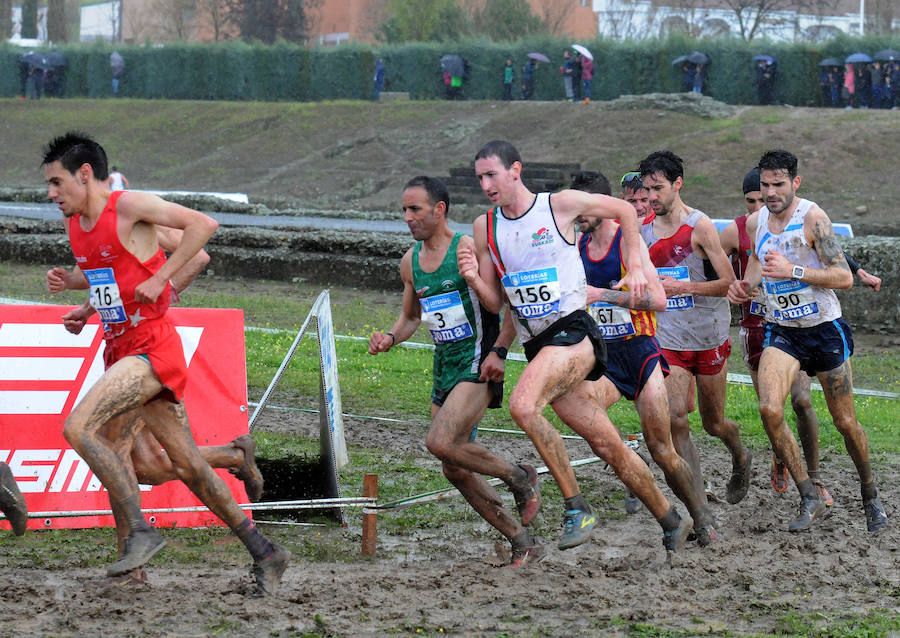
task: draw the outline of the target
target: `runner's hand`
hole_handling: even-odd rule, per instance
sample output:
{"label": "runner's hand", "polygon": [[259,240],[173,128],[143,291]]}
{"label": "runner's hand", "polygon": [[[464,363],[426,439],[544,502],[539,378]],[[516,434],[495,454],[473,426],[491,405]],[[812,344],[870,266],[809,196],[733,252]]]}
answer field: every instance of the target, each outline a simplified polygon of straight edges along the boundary
{"label": "runner's hand", "polygon": [[677,295],[682,293],[681,286],[681,282],[678,280],[669,276],[661,275],[660,280],[667,298]]}
{"label": "runner's hand", "polygon": [[139,303],[155,303],[166,286],[167,282],[154,275],[147,280],[138,285],[135,289],[134,298]]}
{"label": "runner's hand", "polygon": [[644,296],[647,290],[648,281],[641,269],[635,269],[628,272],[612,289],[620,290],[627,286],[630,297],[630,301],[632,305],[638,303]]}
{"label": "runner's hand", "polygon": [[479,380],[483,382],[488,381],[494,381],[498,382],[503,380],[505,371],[505,362],[494,352],[490,352],[481,366],[481,368]]}
{"label": "runner's hand", "polygon": [[762,276],[775,279],[786,279],[791,277],[793,273],[793,264],[783,255],[777,252],[769,250],[765,255],[762,270]]}
{"label": "runner's hand", "polygon": [[370,355],[374,355],[380,352],[387,352],[394,344],[394,338],[388,334],[375,331],[370,338],[368,352]]}
{"label": "runner's hand", "polygon": [[460,242],[457,248],[457,260],[459,273],[468,283],[479,276],[479,265],[473,249],[471,245]]}
{"label": "runner's hand", "polygon": [[63,315],[62,320],[64,326],[66,330],[73,334],[80,334],[88,318],[93,314],[94,310],[89,306],[81,306],[70,311]]}
{"label": "runner's hand", "polygon": [[66,290],[66,277],[68,273],[64,268],[56,267],[47,271],[46,276],[46,284],[51,294],[55,294],[64,290]]}
{"label": "runner's hand", "polygon": [[865,270],[861,268],[857,271],[857,275],[861,283],[866,285],[876,292],[880,291],[882,279],[865,271]]}
{"label": "runner's hand", "polygon": [[750,301],[755,291],[751,291],[751,287],[748,281],[742,280],[736,280],[730,284],[730,285],[726,296],[731,303],[740,304]]}

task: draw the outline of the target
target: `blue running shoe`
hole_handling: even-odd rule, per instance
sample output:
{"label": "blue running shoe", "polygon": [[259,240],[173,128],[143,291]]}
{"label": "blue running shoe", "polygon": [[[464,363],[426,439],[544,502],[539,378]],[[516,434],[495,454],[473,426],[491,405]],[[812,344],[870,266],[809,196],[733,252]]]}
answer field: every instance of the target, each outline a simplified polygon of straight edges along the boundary
{"label": "blue running shoe", "polygon": [[864,502],[864,508],[868,531],[874,533],[880,532],[888,526],[888,519],[884,509],[878,497]]}
{"label": "blue running shoe", "polygon": [[596,518],[592,513],[579,510],[567,510],[565,513],[564,524],[564,532],[558,543],[558,548],[563,550],[575,547],[587,541],[590,537],[592,530],[596,523]]}

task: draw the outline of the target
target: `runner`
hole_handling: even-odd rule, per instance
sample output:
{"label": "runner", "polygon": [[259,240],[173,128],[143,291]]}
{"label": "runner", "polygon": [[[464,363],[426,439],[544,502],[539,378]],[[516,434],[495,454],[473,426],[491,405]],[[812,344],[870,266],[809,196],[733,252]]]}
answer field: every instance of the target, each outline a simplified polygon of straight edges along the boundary
{"label": "runner", "polygon": [[[134,472],[140,484],[157,486],[179,478],[166,452],[145,425],[139,408],[112,419],[101,430],[102,435],[114,446],[119,457]],[[252,503],[261,500],[264,482],[255,462],[255,442],[249,434],[238,437],[226,446],[197,446],[201,456],[213,468],[226,469],[244,483],[248,498]],[[88,281],[77,266],[71,271],[58,267],[49,270],[45,276],[48,288],[52,295],[68,289],[88,289]],[[178,295],[198,276],[209,262],[209,255],[202,249],[172,277],[172,304],[180,300]],[[176,249],[180,242],[182,231],[157,225],[157,237],[160,247],[170,252]],[[113,577],[118,584],[147,584],[147,575],[144,569],[139,568],[122,576]],[[128,532],[128,525],[124,521],[116,526],[119,557],[123,553]],[[139,490],[136,494],[139,505],[141,494]]]}
{"label": "runner", "polygon": [[[77,265],[91,285],[91,301],[63,315],[63,323],[69,331],[78,332],[94,309],[100,313],[104,326],[106,372],[73,409],[63,429],[63,435],[106,487],[117,520],[126,523],[129,533],[122,556],[106,570],[109,576],[125,574],[144,565],[166,542],[144,518],[137,502],[137,482],[108,440],[101,433],[102,427],[115,417],[140,406],[145,423],[167,453],[180,478],[202,502],[238,535],[254,559],[255,596],[264,596],[274,591],[287,565],[290,552],[266,539],[237,505],[224,483],[202,459],[192,438],[182,399],[186,380],[186,370],[179,337],[166,313],[170,296],[169,279],[203,247],[218,225],[204,215],[146,193],[108,191],[106,154],[98,144],[82,134],[70,133],[52,140],[45,150],[42,163],[50,197],[57,203],[64,216]],[[184,230],[182,239],[167,261],[158,245],[156,224]]]}
{"label": "runner", "polygon": [[682,159],[670,151],[656,151],[640,162],[640,169],[655,216],[653,223],[642,226],[641,231],[648,246],[651,260],[658,269],[667,298],[667,311],[659,315],[657,336],[666,359],[672,368],[666,380],[673,438],[677,451],[691,466],[697,494],[703,496],[705,489],[698,452],[690,436],[688,413],[692,409],[691,386],[696,381],[699,410],[704,430],[724,441],[732,456],[732,474],[727,486],[726,498],[729,503],[738,503],[745,497],[750,484],[751,452],[741,444],[738,424],[724,416],[728,358],[731,348],[729,336],[730,310],[725,295],[734,276],[720,244],[715,226],[705,214],[686,205],[679,195],[684,182]]}
{"label": "runner", "polygon": [[[504,360],[514,335],[511,325],[500,334],[498,315],[485,309],[457,269],[457,246],[471,246],[472,238],[451,230],[447,220],[450,203],[447,187],[437,178],[417,176],[405,185],[402,196],[402,209],[415,243],[402,258],[400,272],[404,287],[403,308],[390,332],[372,332],[368,352],[373,355],[387,351],[411,337],[423,321],[428,328],[435,343],[432,400],[432,424],[425,442],[429,451],[442,462],[443,473],[467,500],[476,512],[511,542],[512,550],[511,567],[518,567],[541,560],[545,549],[522,527],[532,522],[540,507],[536,469],[529,465],[513,465],[474,441],[478,423],[487,409],[501,407],[503,391]],[[513,493],[521,519],[521,525],[504,505],[496,490],[483,478],[483,474],[502,479]],[[482,268],[493,268],[487,260]]]}
{"label": "runner", "polygon": [[[603,338],[596,323],[586,312],[586,285],[583,265],[576,246],[576,219],[613,218],[621,220],[624,255],[629,270],[615,288],[628,290],[630,303],[637,303],[646,293],[648,283],[643,273],[636,217],[632,208],[619,199],[572,190],[534,194],[521,181],[523,166],[519,152],[507,141],[491,141],[475,155],[475,171],[482,188],[495,207],[474,222],[474,249],[465,246],[459,250],[459,269],[487,307],[498,310],[507,298],[515,314],[515,325],[528,362],[510,398],[510,413],[518,425],[527,433],[559,485],[565,504],[564,532],[557,546],[565,550],[587,541],[597,520],[580,492],[560,434],[541,413],[548,403],[562,420],[584,438],[592,448],[641,499],[664,528],[664,545],[669,552],[682,548],[693,521],[689,518],[682,519],[661,493],[645,463],[626,446],[597,399],[593,384],[605,371],[606,357]],[[495,269],[479,268],[490,257]]]}
{"label": "runner", "polygon": [[[819,423],[811,402],[809,376],[798,373],[790,388],[791,404],[797,420],[797,430],[804,452],[808,472],[820,497],[828,506],[832,506],[834,501],[821,478],[819,467]],[[720,234],[720,242],[725,253],[731,260],[733,270],[737,279],[743,279],[751,251],[751,241],[747,231],[747,224],[756,222],[758,210],[764,205],[760,188],[759,169],[755,168],[745,175],[742,186],[747,213],[734,219]],[[740,343],[743,359],[748,368],[754,387],[758,395],[758,377],[759,359],[762,352],[765,320],[765,306],[761,295],[757,299],[741,304]],[[787,468],[773,452],[770,474],[770,483],[776,491],[783,492],[787,490],[790,480]]]}
{"label": "runner", "polygon": [[655,216],[649,202],[649,194],[643,183],[640,171],[629,171],[623,175],[620,181],[621,191],[621,197],[634,208],[639,221],[643,224],[647,224],[652,222]]}
{"label": "runner", "polygon": [[8,465],[4,462],[0,462],[0,510],[9,522],[15,535],[20,536],[25,533],[28,519],[27,506],[23,496]]}
{"label": "runner", "polygon": [[852,275],[835,236],[828,216],[817,204],[795,196],[802,181],[797,171],[797,157],[785,150],[773,150],[765,153],[759,163],[761,189],[766,205],[759,210],[757,221],[748,225],[753,253],[743,278],[731,284],[727,297],[734,303],[746,303],[760,284],[764,284],[767,322],[758,376],[761,417],[775,454],[785,463],[797,486],[801,499],[797,515],[788,525],[789,532],[806,529],[827,510],[801,460],[797,443],[784,419],[784,401],[799,370],[818,377],[836,428],[842,435],[860,478],[862,499],[868,531],[877,532],[887,527],[888,519],[880,502],[869,460],[867,435],[855,415],[850,358],[853,351],[852,335],[841,315],[841,306],[833,290],[852,287]]}
{"label": "runner", "polygon": [[[643,436],[654,460],[663,470],[668,485],[686,506],[692,517],[699,544],[703,547],[718,538],[705,498],[699,497],[695,491],[691,468],[675,450],[672,441],[668,402],[664,380],[670,371],[654,335],[656,330],[656,311],[665,310],[666,297],[649,257],[646,247],[642,245],[642,267],[649,284],[643,300],[633,306],[629,303],[627,293],[611,289],[626,272],[621,249],[621,230],[612,220],[596,219],[582,223],[578,245],[588,284],[589,311],[598,323],[604,335],[607,354],[607,371],[594,384],[606,411],[623,396],[634,403],[640,417]],[[602,173],[591,171],[575,175],[571,188],[610,196],[609,182]]]}

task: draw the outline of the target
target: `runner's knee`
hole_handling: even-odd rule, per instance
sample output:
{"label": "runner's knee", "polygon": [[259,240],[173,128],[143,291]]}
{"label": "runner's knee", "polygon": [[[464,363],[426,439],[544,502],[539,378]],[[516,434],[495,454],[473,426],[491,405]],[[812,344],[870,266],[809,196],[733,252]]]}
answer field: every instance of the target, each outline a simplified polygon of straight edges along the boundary
{"label": "runner's knee", "polygon": [[775,402],[760,400],[759,407],[759,411],[764,424],[765,425],[770,424],[775,425],[780,424],[783,419],[784,413],[783,405]]}
{"label": "runner's knee", "polygon": [[526,397],[520,397],[515,395],[510,398],[509,405],[509,409],[511,417],[518,425],[524,429],[532,424],[534,420],[540,413],[533,401]]}

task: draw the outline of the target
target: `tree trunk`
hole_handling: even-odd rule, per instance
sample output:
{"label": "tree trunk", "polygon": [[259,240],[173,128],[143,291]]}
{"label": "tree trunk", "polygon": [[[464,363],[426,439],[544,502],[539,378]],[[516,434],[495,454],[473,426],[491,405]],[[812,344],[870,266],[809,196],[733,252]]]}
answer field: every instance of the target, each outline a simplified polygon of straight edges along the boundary
{"label": "tree trunk", "polygon": [[21,17],[22,15],[21,38],[33,39],[37,37],[37,13],[38,5],[37,0],[23,0]]}
{"label": "tree trunk", "polygon": [[67,42],[68,36],[66,27],[65,0],[48,0],[47,19],[47,28],[48,40],[52,43],[57,44]]}
{"label": "tree trunk", "polygon": [[0,40],[7,40],[12,34],[12,0],[0,0]]}

